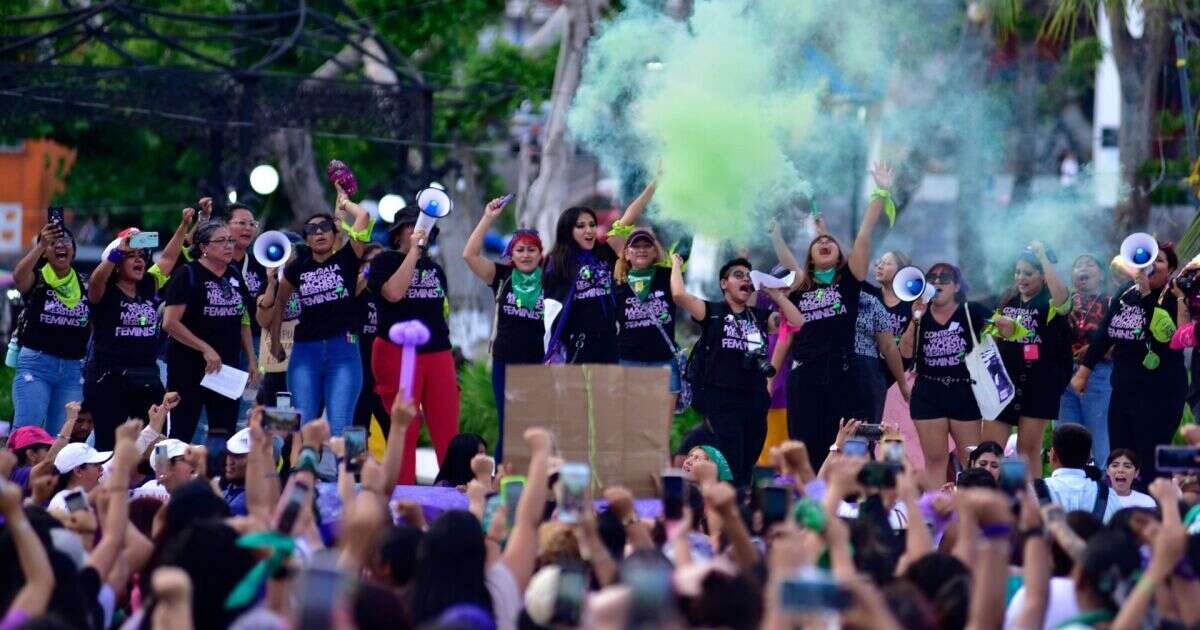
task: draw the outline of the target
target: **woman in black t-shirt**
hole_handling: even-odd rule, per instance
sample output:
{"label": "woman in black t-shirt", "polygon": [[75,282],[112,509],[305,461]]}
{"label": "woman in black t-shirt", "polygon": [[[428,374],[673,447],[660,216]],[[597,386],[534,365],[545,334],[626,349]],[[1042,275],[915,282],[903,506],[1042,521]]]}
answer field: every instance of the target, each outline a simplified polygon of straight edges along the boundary
{"label": "woman in black t-shirt", "polygon": [[64,423],[66,402],[81,400],[81,362],[86,351],[90,330],[90,311],[83,294],[87,279],[74,270],[75,242],[72,234],[60,223],[50,223],[43,227],[34,246],[14,267],[13,274],[16,286],[24,298],[24,308],[16,334],[20,347],[12,387],[14,410],[13,428],[29,425],[41,426],[55,434]]}
{"label": "woman in black t-shirt", "polygon": [[805,328],[791,335],[791,357],[794,367],[788,377],[787,392],[789,437],[806,442],[815,467],[820,466],[834,443],[842,418],[872,418],[872,410],[868,407],[869,395],[860,391],[864,384],[857,373],[854,351],[855,328],[859,299],[870,261],[871,237],[889,196],[893,175],[887,166],[877,164],[872,173],[878,187],[873,195],[864,216],[849,257],[844,254],[836,240],[826,234],[819,235],[809,246],[802,274],[797,274],[796,284],[790,298],[804,316]]}
{"label": "woman in black t-shirt", "polygon": [[[390,341],[389,333],[393,324],[417,319],[430,330],[430,341],[418,347],[412,389],[409,394],[415,407],[419,406],[439,461],[443,460],[452,438],[458,433],[460,402],[456,368],[449,337],[446,275],[440,266],[428,257],[425,249],[436,241],[438,227],[434,227],[429,234],[415,229],[417,217],[413,212],[398,218],[389,232],[390,242],[396,249],[383,252],[372,261],[367,280],[368,289],[376,295],[380,333],[373,346],[372,368],[376,383],[376,390],[385,408],[390,409],[398,394],[403,348]],[[404,455],[398,483],[410,485],[416,481],[415,453],[421,422],[411,422],[404,437]]]}
{"label": "woman in black t-shirt", "polygon": [[548,256],[544,280],[546,296],[563,304],[563,310],[552,325],[552,334],[547,356],[552,362],[613,364],[619,361],[616,321],[616,306],[613,294],[612,271],[617,259],[616,252],[623,249],[626,236],[654,194],[657,183],[656,177],[614,224],[609,233],[607,243],[597,241],[597,218],[593,210],[575,206],[562,212],[557,222],[554,246]]}
{"label": "woman in black t-shirt", "polygon": [[84,398],[93,415],[96,449],[103,451],[113,450],[116,427],[130,417],[139,417],[162,399],[164,392],[156,362],[160,330],[158,313],[159,293],[176,266],[184,238],[195,215],[195,209],[187,208],[177,229],[156,263],[150,266],[151,254],[149,250],[134,250],[129,247],[129,238],[139,231],[133,228],[123,231],[109,247],[91,276],[88,291],[93,327],[91,355],[85,369]]}
{"label": "woman in black t-shirt", "polygon": [[1001,336],[998,345],[1007,372],[1016,389],[1015,397],[994,422],[983,423],[982,439],[1005,444],[1013,426],[1018,428],[1018,452],[1030,462],[1039,462],[1046,423],[1057,416],[1062,395],[1071,376],[1072,364],[1068,318],[1070,310],[1069,293],[1054,266],[1047,258],[1043,244],[1035,240],[1015,264],[1015,285],[1001,296],[994,322]]}
{"label": "woman in black t-shirt", "polygon": [[508,264],[492,262],[482,255],[484,237],[506,202],[505,198],[491,200],[485,208],[483,215],[464,247],[463,257],[471,271],[491,288],[496,300],[496,308],[493,338],[491,344],[493,389],[499,420],[499,435],[495,452],[495,460],[500,463],[503,458],[505,373],[508,365],[529,364],[541,364],[544,352],[544,301],[542,281],[542,242],[536,230],[517,230],[507,246],[503,258]]}
{"label": "woman in black t-shirt", "polygon": [[[340,436],[346,427],[353,423],[355,409],[362,384],[362,368],[358,339],[361,329],[361,309],[355,304],[364,243],[352,237],[338,250],[338,231],[334,217],[326,212],[310,216],[302,229],[308,248],[285,266],[275,300],[275,308],[281,311],[294,291],[299,295],[300,314],[288,363],[288,386],[293,398],[293,405],[301,411],[303,420],[319,418],[323,409],[334,436]],[[336,206],[342,211],[354,215],[353,231],[364,231],[369,221],[368,211],[351,201],[339,186]],[[272,327],[272,348],[279,360],[283,359],[283,346],[273,341],[279,338],[278,323]],[[274,322],[283,322],[281,312]]]}
{"label": "woman in black t-shirt", "polygon": [[701,336],[689,359],[687,376],[695,389],[693,406],[705,418],[733,472],[735,485],[742,487],[749,485],[753,468],[763,447],[767,431],[767,413],[770,403],[765,381],[775,373],[767,354],[767,334],[777,329],[781,314],[793,327],[801,328],[806,324],[799,310],[777,289],[764,289],[780,309],[777,315],[768,310],[749,306],[754,286],[749,275],[752,268],[748,260],[738,258],[725,262],[719,273],[723,301],[708,302],[688,293],[684,284],[681,258],[676,254],[672,260],[671,288],[674,301],[701,325]]}
{"label": "woman in black t-shirt", "polygon": [[224,223],[210,220],[198,226],[191,250],[192,261],[176,269],[167,285],[162,328],[171,338],[167,354],[167,388],[180,394],[180,404],[173,410],[169,437],[192,442],[202,408],[207,413],[210,453],[218,453],[235,427],[239,399],[230,399],[199,384],[206,374],[217,373],[223,365],[238,366],[242,351],[253,358],[247,308],[250,296],[238,270],[230,265],[234,249],[233,239]]}
{"label": "woman in black t-shirt", "polygon": [[[678,347],[675,341],[675,305],[670,286],[670,269],[659,264],[666,256],[651,230],[639,228],[631,233],[614,270],[620,364],[625,366],[666,367],[670,369],[668,389],[676,398],[682,388],[680,368],[675,357]],[[674,398],[669,409],[676,408]]]}
{"label": "woman in black t-shirt", "polygon": [[925,470],[931,485],[938,486],[944,484],[949,458],[947,437],[953,435],[961,462],[967,463],[967,448],[979,444],[981,415],[971,385],[971,381],[964,359],[974,346],[970,330],[978,337],[990,315],[986,309],[973,303],[965,303],[966,286],[958,269],[947,263],[937,263],[929,269],[925,279],[939,290],[928,305],[917,299],[911,306],[912,317],[902,336],[900,350],[902,357],[914,359],[917,378],[913,386],[910,403],[911,415],[918,433],[925,462]]}

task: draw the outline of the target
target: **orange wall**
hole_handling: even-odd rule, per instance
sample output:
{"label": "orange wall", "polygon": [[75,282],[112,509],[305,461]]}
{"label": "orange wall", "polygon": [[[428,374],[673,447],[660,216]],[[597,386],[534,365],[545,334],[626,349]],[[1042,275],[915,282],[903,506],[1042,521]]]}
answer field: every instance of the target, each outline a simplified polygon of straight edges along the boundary
{"label": "orange wall", "polygon": [[[61,191],[66,176],[73,164],[76,151],[45,139],[25,140],[22,150],[13,152],[0,151],[0,209],[0,253],[14,253],[28,248],[46,221],[46,209],[52,196]],[[11,204],[19,204],[19,209],[13,208]]]}

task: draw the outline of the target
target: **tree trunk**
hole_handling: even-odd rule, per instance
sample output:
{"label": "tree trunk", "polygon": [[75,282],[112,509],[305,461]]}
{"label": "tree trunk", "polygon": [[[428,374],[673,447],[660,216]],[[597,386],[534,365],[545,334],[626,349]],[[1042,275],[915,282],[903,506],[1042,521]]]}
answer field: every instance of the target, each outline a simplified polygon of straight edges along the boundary
{"label": "tree trunk", "polygon": [[1014,98],[1017,117],[1017,131],[1015,147],[1012,147],[1014,182],[1010,203],[1014,207],[1019,206],[1029,199],[1037,165],[1038,114],[1037,107],[1037,100],[1039,85],[1037,70],[1037,43],[1035,35],[1033,41],[1017,41],[1017,75]]}
{"label": "tree trunk", "polygon": [[312,138],[308,131],[299,129],[285,129],[273,133],[268,140],[269,145],[277,160],[281,186],[290,203],[293,215],[293,223],[297,225],[313,214],[330,211],[333,195],[317,172]]}
{"label": "tree trunk", "polygon": [[550,115],[542,135],[542,152],[539,172],[526,197],[520,200],[519,224],[539,230],[547,250],[553,245],[555,223],[559,214],[566,206],[572,194],[574,165],[578,158],[573,144],[566,140],[566,117],[580,82],[588,43],[594,32],[601,8],[607,4],[607,0],[565,0],[568,15],[563,34],[553,87],[553,97]]}
{"label": "tree trunk", "polygon": [[439,230],[438,247],[440,262],[447,275],[448,294],[452,307],[449,321],[451,337],[455,346],[460,348],[466,358],[473,359],[487,356],[487,343],[490,337],[492,318],[494,314],[494,302],[487,286],[477,278],[463,262],[462,253],[467,240],[481,217],[483,206],[478,185],[479,171],[475,153],[468,148],[459,146],[452,151],[453,158],[462,164],[460,176],[465,184],[460,192],[449,176],[446,181],[454,203],[454,212],[438,222]]}
{"label": "tree trunk", "polygon": [[1145,28],[1141,39],[1134,39],[1127,30],[1123,12],[1117,12],[1109,21],[1113,47],[1113,53],[1120,77],[1122,105],[1121,124],[1118,139],[1122,182],[1126,190],[1114,210],[1113,237],[1118,240],[1130,232],[1145,227],[1149,217],[1150,178],[1140,172],[1144,163],[1152,157],[1154,149],[1155,109],[1161,87],[1161,71],[1170,39],[1169,17],[1164,2],[1146,2],[1142,4],[1145,13]]}

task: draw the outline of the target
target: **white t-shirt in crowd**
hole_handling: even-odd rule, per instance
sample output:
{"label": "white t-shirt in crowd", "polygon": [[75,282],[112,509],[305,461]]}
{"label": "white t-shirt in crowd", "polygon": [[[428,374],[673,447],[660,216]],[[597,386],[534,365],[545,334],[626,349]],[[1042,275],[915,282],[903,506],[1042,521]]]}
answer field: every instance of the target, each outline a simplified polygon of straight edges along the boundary
{"label": "white t-shirt in crowd", "polygon": [[485,569],[485,585],[492,599],[493,611],[497,630],[516,630],[517,624],[524,602],[514,576],[506,565],[501,561],[496,561]]}
{"label": "white t-shirt in crowd", "polygon": [[[1052,577],[1050,581],[1049,599],[1044,622],[1044,630],[1052,630],[1056,628],[1063,622],[1079,614],[1078,604],[1076,599],[1074,583],[1070,578],[1060,577]],[[1026,590],[1023,585],[1016,593],[1005,611],[1004,630],[1015,630],[1017,618],[1025,604]]]}
{"label": "white t-shirt in crowd", "polygon": [[1137,507],[1155,509],[1158,507],[1157,503],[1150,495],[1136,491],[1131,491],[1131,495],[1123,497],[1118,495],[1114,491],[1110,498],[1115,498],[1121,509]]}

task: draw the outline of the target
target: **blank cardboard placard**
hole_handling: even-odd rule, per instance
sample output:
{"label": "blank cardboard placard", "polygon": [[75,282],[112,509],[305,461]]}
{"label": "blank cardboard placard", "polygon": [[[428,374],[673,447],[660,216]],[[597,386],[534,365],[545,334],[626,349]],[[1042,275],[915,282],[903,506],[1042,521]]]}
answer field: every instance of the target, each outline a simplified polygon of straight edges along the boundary
{"label": "blank cardboard placard", "polygon": [[593,481],[603,486],[624,485],[639,497],[657,496],[657,478],[668,461],[671,395],[668,391],[669,368],[623,367],[612,365],[509,365],[506,374],[505,412],[505,462],[514,465],[517,471],[527,471],[530,453],[522,436],[527,428],[541,426],[553,433],[562,459],[584,462],[591,464]]}

